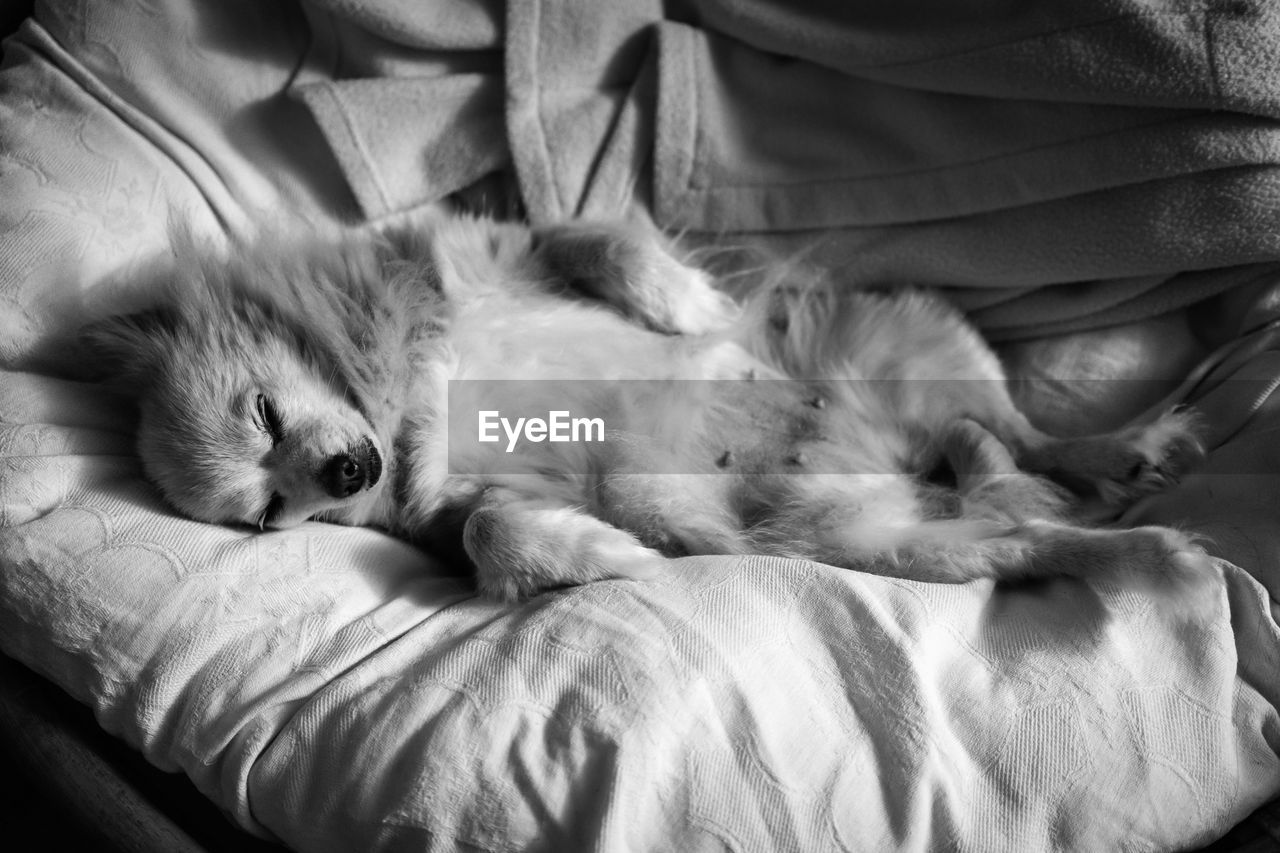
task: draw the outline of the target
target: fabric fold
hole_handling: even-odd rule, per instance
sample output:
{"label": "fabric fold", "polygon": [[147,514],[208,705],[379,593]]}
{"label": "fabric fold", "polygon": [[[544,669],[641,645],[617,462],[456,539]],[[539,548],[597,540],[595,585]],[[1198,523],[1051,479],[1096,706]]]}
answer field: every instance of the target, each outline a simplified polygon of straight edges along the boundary
{"label": "fabric fold", "polygon": [[294,94],[311,110],[331,147],[365,216],[373,220],[438,200],[508,165],[510,159],[504,132],[502,79],[497,75],[475,74],[450,74],[439,78],[317,81],[295,87]]}
{"label": "fabric fold", "polygon": [[655,170],[655,216],[664,226],[708,231],[781,231],[911,224],[1016,208],[1108,189],[1221,168],[1280,162],[1280,125],[1272,119],[1180,109],[968,95],[895,86],[768,53],[707,31],[677,24],[662,24],[660,42],[662,55]]}
{"label": "fabric fold", "polygon": [[[962,307],[1002,303],[997,327],[1006,338],[1061,333],[1059,289],[1088,284],[1099,295],[1069,329],[1113,325],[1181,306],[1233,286],[1233,267],[1279,260],[1276,184],[1280,157],[1280,76],[1244,70],[1274,68],[1280,55],[1280,17],[1263,3],[1154,4],[1117,0],[1072,4],[1019,4],[871,3],[841,8],[751,0],[699,0],[675,18],[644,6],[628,10],[626,26],[614,26],[608,8],[587,4],[509,3],[507,43],[508,131],[526,207],[534,221],[645,206],[659,225],[700,244],[751,246],[821,262],[853,287],[920,285],[947,288]],[[629,101],[613,96],[624,72],[650,67],[632,57],[641,48],[659,68],[655,92],[635,85]],[[619,121],[624,103],[653,115],[653,123]],[[978,292],[1004,288],[1019,293],[1047,288],[1015,299]],[[590,50],[575,50],[573,38],[592,34]],[[636,185],[628,198],[597,189]],[[1176,298],[1154,292],[1176,286]]]}

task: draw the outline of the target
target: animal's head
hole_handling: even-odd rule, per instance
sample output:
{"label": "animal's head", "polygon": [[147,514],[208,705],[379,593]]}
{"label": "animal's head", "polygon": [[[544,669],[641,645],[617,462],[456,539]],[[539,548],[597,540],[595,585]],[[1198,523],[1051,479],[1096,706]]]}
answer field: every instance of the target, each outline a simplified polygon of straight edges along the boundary
{"label": "animal's head", "polygon": [[[84,338],[112,379],[139,399],[138,449],[145,471],[175,509],[197,520],[283,529],[316,516],[350,520],[358,505],[370,508],[384,487],[389,438],[352,380],[350,331],[323,300],[308,302],[294,283],[270,279],[247,287],[224,276],[272,274],[241,269],[215,274],[206,269],[170,285],[162,303],[143,312],[104,318],[86,328]],[[350,298],[338,301],[350,308]]]}

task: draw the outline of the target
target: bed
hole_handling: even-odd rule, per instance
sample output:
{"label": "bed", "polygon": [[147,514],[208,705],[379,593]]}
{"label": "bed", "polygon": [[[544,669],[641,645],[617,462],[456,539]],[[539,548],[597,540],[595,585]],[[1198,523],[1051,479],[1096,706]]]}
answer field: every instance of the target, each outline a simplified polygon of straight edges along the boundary
{"label": "bed", "polygon": [[[10,807],[40,829],[104,849],[487,850],[1274,850],[1280,788],[1280,638],[1273,595],[1280,584],[1280,413],[1280,205],[1280,17],[1261,3],[1028,5],[860,4],[854,11],[761,2],[558,3],[188,0],[40,4],[5,43],[0,90],[0,669]],[[381,533],[315,524],[265,535],[177,519],[139,475],[127,403],[83,379],[66,326],[118,279],[164,252],[173,218],[214,239],[293,221],[315,228],[354,228],[455,208],[543,220],[641,210],[712,257],[742,249],[799,252],[859,284],[938,286],[1001,348],[1022,404],[1040,423],[1066,433],[1112,426],[1174,402],[1195,405],[1205,417],[1209,460],[1175,490],[1136,508],[1128,521],[1179,524],[1202,535],[1217,569],[1190,607],[1116,583],[932,586],[764,557],[682,559],[654,582],[602,582],[508,606],[478,598],[466,577]]]}

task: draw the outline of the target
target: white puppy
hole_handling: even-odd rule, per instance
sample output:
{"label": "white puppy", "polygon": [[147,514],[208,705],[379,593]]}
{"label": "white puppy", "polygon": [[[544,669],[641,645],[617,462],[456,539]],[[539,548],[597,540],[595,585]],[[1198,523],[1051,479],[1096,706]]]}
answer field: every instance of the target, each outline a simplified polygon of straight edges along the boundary
{"label": "white puppy", "polygon": [[[920,292],[890,297],[785,281],[766,288],[741,307],[716,290],[709,276],[678,261],[651,230],[631,225],[578,223],[543,229],[460,219],[376,239],[245,247],[228,254],[179,247],[179,265],[150,310],[95,321],[87,334],[117,380],[138,393],[141,414],[139,449],[147,472],[178,511],[211,522],[284,528],[310,518],[377,527],[471,563],[485,592],[508,599],[602,578],[647,576],[666,555],[758,552],[806,558],[859,570],[935,581],[1195,570],[1208,561],[1184,534],[1167,528],[1101,529],[1079,525],[1085,511],[1111,513],[1168,484],[1200,453],[1191,418],[1184,412],[1105,436],[1059,440],[1036,430],[1011,402],[997,358],[957,313]],[[495,431],[501,413],[571,413],[597,428],[599,440],[557,442],[506,429],[498,442],[480,440],[485,416]]]}

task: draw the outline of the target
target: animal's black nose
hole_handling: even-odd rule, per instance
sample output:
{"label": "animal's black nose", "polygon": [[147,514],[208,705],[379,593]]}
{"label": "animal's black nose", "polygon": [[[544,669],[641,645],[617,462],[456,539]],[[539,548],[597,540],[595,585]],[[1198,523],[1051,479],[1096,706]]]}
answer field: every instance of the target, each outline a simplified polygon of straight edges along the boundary
{"label": "animal's black nose", "polygon": [[365,488],[371,488],[377,484],[381,476],[383,464],[381,455],[372,440],[365,437],[345,452],[337,454],[325,463],[320,479],[322,486],[329,495],[336,498],[347,498]]}
{"label": "animal's black nose", "polygon": [[327,493],[334,498],[345,498],[361,490],[366,484],[366,468],[357,457],[346,453],[340,453],[331,458],[326,464],[322,473],[322,484]]}

